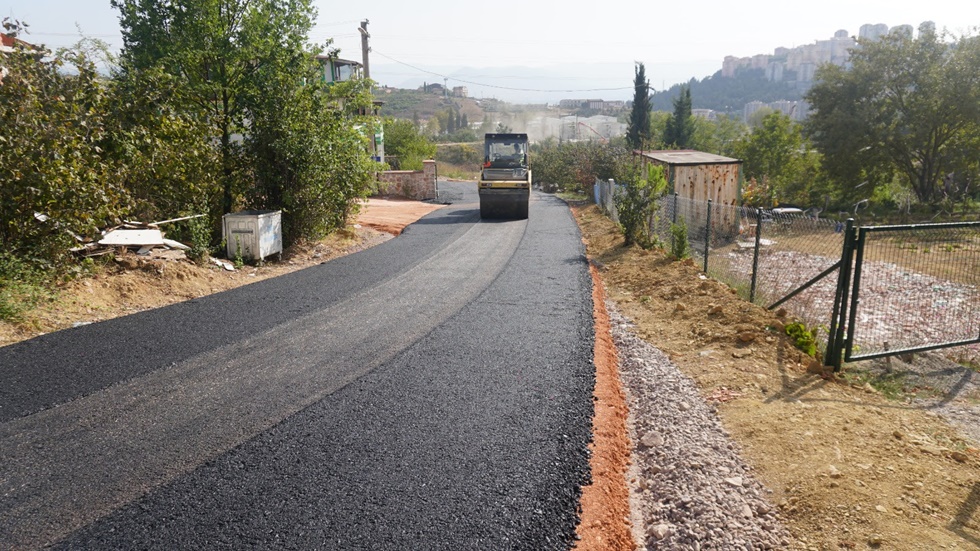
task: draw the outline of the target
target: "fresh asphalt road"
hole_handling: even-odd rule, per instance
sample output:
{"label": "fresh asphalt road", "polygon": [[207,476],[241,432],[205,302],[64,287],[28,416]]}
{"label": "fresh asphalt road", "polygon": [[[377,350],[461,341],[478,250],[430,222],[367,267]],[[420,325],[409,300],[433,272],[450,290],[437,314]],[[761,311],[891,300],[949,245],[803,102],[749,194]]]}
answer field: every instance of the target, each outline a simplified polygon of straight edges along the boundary
{"label": "fresh asphalt road", "polygon": [[580,486],[587,482],[594,374],[591,284],[580,236],[566,205],[551,196],[534,194],[528,221],[480,221],[473,184],[454,184],[465,200],[427,216],[385,244],[299,272],[173,306],[55,333],[0,349],[0,548],[133,549],[244,548],[311,549],[565,549],[573,544]]}

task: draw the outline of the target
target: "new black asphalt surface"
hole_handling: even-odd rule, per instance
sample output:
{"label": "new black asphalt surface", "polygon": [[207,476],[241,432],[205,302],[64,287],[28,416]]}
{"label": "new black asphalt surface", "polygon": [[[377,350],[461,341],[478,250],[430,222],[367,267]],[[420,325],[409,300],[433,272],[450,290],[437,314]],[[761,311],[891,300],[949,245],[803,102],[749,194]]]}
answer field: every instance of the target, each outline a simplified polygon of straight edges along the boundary
{"label": "new black asphalt surface", "polygon": [[564,549],[572,546],[580,485],[587,482],[593,387],[591,286],[579,233],[566,206],[551,196],[533,195],[529,221],[481,222],[473,202],[455,205],[431,214],[388,243],[317,267],[184,304],[54,334],[0,349],[0,405],[0,548],[133,549],[246,548],[319,549]]}

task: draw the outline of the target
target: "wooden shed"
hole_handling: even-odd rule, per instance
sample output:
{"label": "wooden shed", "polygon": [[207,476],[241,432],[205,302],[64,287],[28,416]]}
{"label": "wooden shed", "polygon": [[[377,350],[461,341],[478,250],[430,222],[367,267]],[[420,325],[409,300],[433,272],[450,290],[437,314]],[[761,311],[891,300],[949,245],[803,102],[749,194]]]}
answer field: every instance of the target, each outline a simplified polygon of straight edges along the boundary
{"label": "wooden shed", "polygon": [[680,200],[678,207],[678,218],[683,218],[691,230],[697,231],[705,226],[708,199],[712,200],[712,231],[732,229],[737,234],[738,224],[736,209],[739,203],[742,176],[741,167],[741,160],[693,150],[658,150],[640,152],[642,160],[645,164],[652,164],[664,167],[669,186],[669,194],[677,193]]}

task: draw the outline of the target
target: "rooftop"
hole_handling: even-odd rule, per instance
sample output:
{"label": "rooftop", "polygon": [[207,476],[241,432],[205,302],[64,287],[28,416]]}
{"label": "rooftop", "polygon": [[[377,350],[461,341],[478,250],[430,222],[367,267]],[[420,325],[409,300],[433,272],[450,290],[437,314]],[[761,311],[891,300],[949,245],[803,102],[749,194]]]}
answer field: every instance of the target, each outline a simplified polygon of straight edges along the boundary
{"label": "rooftop", "polygon": [[718,164],[727,164],[740,163],[741,160],[704,152],[692,150],[655,150],[639,152],[641,155],[659,162],[675,165]]}

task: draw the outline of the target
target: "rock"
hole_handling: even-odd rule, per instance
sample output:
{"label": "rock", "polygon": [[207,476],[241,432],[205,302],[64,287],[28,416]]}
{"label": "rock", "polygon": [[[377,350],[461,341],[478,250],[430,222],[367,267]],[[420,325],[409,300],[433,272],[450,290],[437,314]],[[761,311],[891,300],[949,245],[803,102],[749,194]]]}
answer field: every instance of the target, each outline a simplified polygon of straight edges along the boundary
{"label": "rock", "polygon": [[740,512],[741,516],[747,519],[753,518],[754,514],[751,508],[748,504],[742,504]]}
{"label": "rock", "polygon": [[780,309],[776,310],[775,315],[778,318],[785,318],[787,315],[787,311],[783,308],[778,308]]}
{"label": "rock", "polygon": [[649,448],[662,446],[664,442],[663,436],[659,432],[655,431],[649,431],[641,437],[640,441],[643,446]]}
{"label": "rock", "polygon": [[741,359],[749,356],[753,354],[753,349],[747,348],[748,349],[737,350],[732,352],[732,356],[737,359]]}
{"label": "rock", "polygon": [[658,524],[650,528],[649,533],[651,536],[658,540],[662,540],[667,537],[671,533],[671,529],[670,525],[666,524]]}
{"label": "rock", "polygon": [[885,540],[883,536],[877,534],[873,534],[867,540],[869,545],[877,547],[884,544]]}
{"label": "rock", "polygon": [[961,463],[967,462],[969,458],[965,453],[958,451],[954,451],[950,453],[950,457],[955,460]]}
{"label": "rock", "polygon": [[875,510],[881,513],[887,513],[887,509],[884,506],[880,505],[876,505],[875,508]]}
{"label": "rock", "polygon": [[686,306],[682,303],[677,303],[676,305],[675,303],[674,311],[677,312],[684,311],[686,310]]}
{"label": "rock", "polygon": [[756,338],[756,333],[749,331],[743,331],[737,334],[737,338],[740,342],[747,343],[753,342]]}
{"label": "rock", "polygon": [[680,402],[678,405],[678,410],[683,411],[681,412],[687,411],[691,409],[691,406],[686,402]]}
{"label": "rock", "polygon": [[828,476],[835,479],[840,478],[843,476],[839,469],[834,465],[829,465],[828,470]]}
{"label": "rock", "polygon": [[730,477],[723,480],[731,486],[738,487],[742,487],[744,482],[742,477]]}
{"label": "rock", "polygon": [[771,322],[770,327],[775,331],[781,334],[785,334],[785,323],[778,319]]}
{"label": "rock", "polygon": [[720,305],[710,304],[708,310],[708,314],[711,315],[717,314],[722,312],[724,308]]}
{"label": "rock", "polygon": [[807,367],[807,371],[808,373],[821,375],[825,373],[826,368],[820,361],[816,359],[812,359],[809,363]]}

